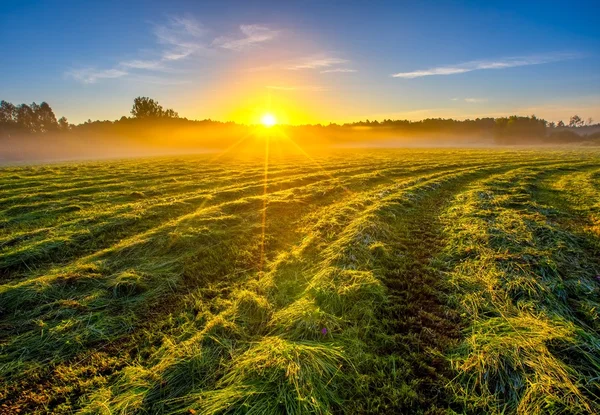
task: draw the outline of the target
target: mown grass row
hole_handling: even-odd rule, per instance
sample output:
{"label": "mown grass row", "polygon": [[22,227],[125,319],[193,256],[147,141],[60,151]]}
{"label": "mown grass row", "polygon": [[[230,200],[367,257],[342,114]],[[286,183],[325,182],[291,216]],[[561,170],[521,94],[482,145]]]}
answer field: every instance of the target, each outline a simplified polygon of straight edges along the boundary
{"label": "mown grass row", "polygon": [[[75,256],[99,249],[114,241],[142,231],[170,218],[180,216],[200,207],[211,206],[248,195],[254,195],[262,191],[262,185],[253,179],[210,189],[180,194],[176,198],[161,195],[122,205],[116,200],[110,208],[96,208],[76,212],[73,220],[61,220],[62,216],[53,216],[51,212],[42,211],[42,217],[51,219],[60,225],[55,227],[35,228],[31,232],[13,231],[5,241],[0,238],[0,264],[0,271],[4,271],[5,279],[10,275],[22,277],[46,271],[42,265],[48,261],[63,262]],[[388,168],[384,163],[375,173],[366,173],[364,166],[357,169],[340,169],[335,176],[326,175],[322,172],[306,175],[299,173],[297,167],[276,179],[270,178],[270,188],[281,190],[292,187],[300,188],[313,183],[319,185],[327,183],[345,186],[351,185],[355,181],[361,181],[365,184],[378,181],[387,176],[411,175],[419,171],[425,173],[439,168],[433,163],[425,166],[395,167],[391,164]],[[150,193],[160,193],[149,185]],[[95,197],[107,198],[104,194]]]}
{"label": "mown grass row", "polygon": [[[256,195],[262,193],[262,184],[253,179],[249,181],[214,188],[208,191],[198,191],[180,194],[175,198],[161,196],[126,205],[122,207],[117,203],[109,209],[101,209],[95,208],[91,211],[83,211],[77,214],[78,219],[60,222],[60,227],[36,229],[31,233],[13,232],[7,240],[0,242],[0,246],[5,248],[6,253],[0,255],[0,270],[22,270],[26,276],[31,268],[37,269],[46,261],[60,262],[91,250],[96,250],[113,242],[133,234],[149,229],[171,218],[184,215],[202,207],[209,207],[230,201],[234,201],[249,195]],[[342,170],[339,174],[343,176],[335,178],[319,173],[308,175],[299,174],[297,170],[278,179],[271,179],[270,187],[281,190],[294,187],[303,187],[314,183],[321,185],[330,182],[369,179],[361,174],[366,170],[362,169],[358,170]],[[385,174],[385,168],[379,174]]]}
{"label": "mown grass row", "polygon": [[[475,183],[468,191],[458,196],[445,216],[447,244],[443,257],[449,267],[448,278],[455,288],[452,300],[468,323],[463,340],[450,356],[457,375],[451,385],[457,397],[469,411],[495,413],[594,413],[600,411],[600,328],[598,319],[600,262],[587,247],[587,243],[549,218],[548,212],[555,208],[538,202],[532,197],[547,169],[522,168]],[[558,170],[570,174],[577,170],[566,165]]]}

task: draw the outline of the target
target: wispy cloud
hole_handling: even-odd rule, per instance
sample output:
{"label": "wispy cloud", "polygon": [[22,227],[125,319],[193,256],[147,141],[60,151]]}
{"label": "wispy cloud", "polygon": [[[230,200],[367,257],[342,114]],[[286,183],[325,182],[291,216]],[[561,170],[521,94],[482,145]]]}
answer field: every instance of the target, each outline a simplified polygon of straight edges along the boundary
{"label": "wispy cloud", "polygon": [[133,60],[129,61],[124,61],[118,65],[124,68],[139,69],[154,70],[162,68],[162,62],[158,60]]}
{"label": "wispy cloud", "polygon": [[486,102],[489,100],[486,98],[476,98],[472,97],[462,98],[455,97],[450,99],[450,100],[455,102],[458,101],[463,101],[469,103],[481,103]]}
{"label": "wispy cloud", "polygon": [[243,36],[242,38],[218,37],[211,42],[209,35],[210,31],[192,17],[172,17],[162,24],[154,25],[153,31],[157,44],[156,50],[150,54],[151,59],[133,59],[116,62],[111,68],[105,69],[87,68],[68,71],[66,74],[79,82],[87,84],[95,83],[102,79],[119,78],[126,76],[130,79],[144,82],[157,83],[171,83],[171,81],[154,76],[143,75],[151,72],[162,71],[172,71],[175,63],[196,55],[208,56],[219,48],[234,50],[240,50],[274,38],[279,32],[262,25],[241,25],[240,30]]}
{"label": "wispy cloud", "polygon": [[159,43],[166,46],[162,53],[160,61],[174,61],[183,59],[195,53],[206,49],[206,41],[204,38],[208,33],[207,29],[192,17],[171,17],[166,24],[157,25],[154,29],[154,33]]}
{"label": "wispy cloud", "polygon": [[271,70],[291,70],[295,71],[306,70],[314,70],[319,69],[321,73],[344,73],[357,72],[357,70],[348,68],[336,68],[333,66],[349,63],[349,60],[340,58],[323,53],[320,54],[284,61],[247,69],[247,71],[252,72]]}
{"label": "wispy cloud", "polygon": [[582,55],[570,53],[554,53],[556,54],[536,55],[517,57],[511,57],[494,60],[482,60],[472,61],[451,65],[436,67],[427,69],[408,72],[400,72],[391,75],[392,77],[410,79],[428,76],[461,74],[478,70],[497,69],[502,69],[542,64],[561,61],[579,57]]}
{"label": "wispy cloud", "polygon": [[489,100],[485,98],[465,98],[464,101],[468,103],[481,103],[486,102]]}
{"label": "wispy cloud", "polygon": [[116,69],[110,69],[100,70],[92,68],[87,68],[83,69],[73,70],[66,74],[72,77],[79,82],[86,84],[92,84],[97,82],[98,80],[103,79],[119,78],[127,75],[128,72],[122,70]]}
{"label": "wispy cloud", "polygon": [[212,43],[212,45],[221,48],[238,51],[273,39],[277,36],[279,32],[262,25],[252,24],[254,25],[241,25],[240,30],[244,36],[241,38],[235,38],[224,36],[216,38]]}
{"label": "wispy cloud", "polygon": [[330,69],[321,71],[320,73],[353,73],[358,71],[356,69],[344,68],[336,68],[334,69]]}
{"label": "wispy cloud", "polygon": [[291,70],[315,69],[326,68],[336,65],[340,64],[344,64],[349,62],[348,60],[334,57],[324,56],[315,56],[306,58],[289,65],[286,69]]}
{"label": "wispy cloud", "polygon": [[157,43],[162,46],[155,52],[156,58],[152,59],[136,59],[117,62],[112,68],[100,70],[93,68],[87,68],[68,71],[67,74],[77,81],[86,84],[92,84],[104,79],[120,78],[126,76],[131,79],[154,83],[162,81],[157,77],[143,75],[143,72],[154,71],[166,71],[166,64],[186,58],[198,52],[206,49],[206,42],[204,38],[208,32],[201,24],[191,17],[172,17],[164,24],[156,25],[153,30]]}

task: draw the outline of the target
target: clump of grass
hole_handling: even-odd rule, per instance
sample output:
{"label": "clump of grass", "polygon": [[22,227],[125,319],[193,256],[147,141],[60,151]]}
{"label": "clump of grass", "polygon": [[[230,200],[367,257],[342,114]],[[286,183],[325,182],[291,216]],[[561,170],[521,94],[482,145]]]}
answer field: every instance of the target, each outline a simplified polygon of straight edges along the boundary
{"label": "clump of grass", "polygon": [[591,411],[589,404],[579,388],[577,371],[556,357],[550,345],[557,341],[576,347],[580,345],[576,335],[576,330],[574,326],[560,320],[551,321],[539,316],[523,313],[514,317],[500,317],[484,319],[475,322],[470,328],[470,334],[456,351],[454,363],[456,369],[465,374],[462,378],[466,383],[460,394],[481,398],[477,404],[514,413],[537,413],[570,411],[583,412]]}
{"label": "clump of grass", "polygon": [[141,294],[147,290],[148,286],[145,281],[145,277],[134,270],[127,270],[121,272],[110,281],[108,288],[112,293],[115,298],[125,297],[129,297]]}
{"label": "clump of grass", "polygon": [[249,290],[240,290],[234,294],[232,308],[231,312],[233,321],[237,324],[241,326],[250,328],[253,331],[259,331],[269,319],[272,311],[272,306],[265,297],[261,296],[256,293]]}
{"label": "clump of grass", "polygon": [[332,334],[340,331],[344,321],[339,317],[325,311],[315,304],[313,299],[304,296],[288,306],[276,312],[273,316],[269,323],[271,330],[276,333],[293,339],[302,340],[320,340],[330,338]]}
{"label": "clump of grass", "polygon": [[219,382],[220,389],[202,395],[197,407],[204,413],[217,413],[227,411],[231,413],[280,413],[295,414],[316,413],[323,414],[332,413],[330,408],[341,405],[335,379],[339,374],[340,366],[345,358],[340,349],[312,342],[288,341],[276,336],[270,336],[262,339],[244,353],[234,358],[231,364],[231,369]]}
{"label": "clump of grass", "polygon": [[329,267],[322,271],[313,278],[307,290],[315,299],[317,305],[325,311],[333,315],[354,321],[359,320],[367,321],[373,317],[373,305],[384,301],[385,291],[381,283],[371,271],[347,270],[334,267]]}
{"label": "clump of grass", "polygon": [[140,199],[142,199],[146,197],[146,195],[142,192],[138,191],[134,191],[130,193],[129,192],[129,196],[133,198]]}
{"label": "clump of grass", "polygon": [[209,319],[201,333],[201,339],[204,344],[225,348],[232,343],[244,337],[244,331],[234,322],[227,318],[226,311]]}

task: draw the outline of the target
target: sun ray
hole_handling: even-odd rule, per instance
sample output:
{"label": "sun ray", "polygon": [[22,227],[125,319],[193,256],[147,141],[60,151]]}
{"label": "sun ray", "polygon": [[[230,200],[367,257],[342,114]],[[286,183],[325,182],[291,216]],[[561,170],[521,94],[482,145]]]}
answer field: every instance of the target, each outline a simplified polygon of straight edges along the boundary
{"label": "sun ray", "polygon": [[[240,145],[249,138],[256,135],[256,128],[243,135],[239,140],[238,140],[228,147],[215,155],[206,162],[206,165],[209,165],[215,162],[223,156],[231,151]],[[211,199],[205,198],[199,206],[198,209],[199,210],[203,209],[208,201]]]}
{"label": "sun ray", "polygon": [[320,171],[334,181],[337,182],[340,187],[348,194],[353,194],[354,192],[345,186],[341,184],[340,179],[333,176],[326,171],[320,163],[316,160],[309,154],[297,143],[282,130],[278,128],[276,130],[280,135],[293,144],[296,149],[309,160],[315,164],[316,164]]}
{"label": "sun ray", "polygon": [[250,130],[248,133],[244,134],[241,138],[225,149],[217,154],[212,158],[208,161],[209,164],[217,160],[221,157],[230,152],[235,148],[237,147],[250,137],[258,135],[257,134],[257,128]]}
{"label": "sun ray", "polygon": [[261,235],[261,244],[260,261],[260,265],[259,269],[261,272],[264,270],[265,258],[265,243],[266,231],[267,209],[268,180],[269,164],[269,153],[270,137],[268,137],[264,140],[265,142],[264,169],[263,184],[263,205],[262,212]]}

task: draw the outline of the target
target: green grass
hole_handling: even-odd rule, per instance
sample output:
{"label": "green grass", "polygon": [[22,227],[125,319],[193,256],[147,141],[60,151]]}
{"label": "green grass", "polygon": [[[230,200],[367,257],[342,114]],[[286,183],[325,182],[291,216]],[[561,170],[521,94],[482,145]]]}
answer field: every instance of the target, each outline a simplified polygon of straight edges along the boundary
{"label": "green grass", "polygon": [[264,159],[241,160],[203,156],[5,167],[0,172],[0,413],[168,414],[173,413],[239,414],[428,413],[595,413],[600,412],[600,153],[593,150],[562,151],[436,150],[360,151],[342,151],[314,158],[274,156],[270,157],[266,187]]}

